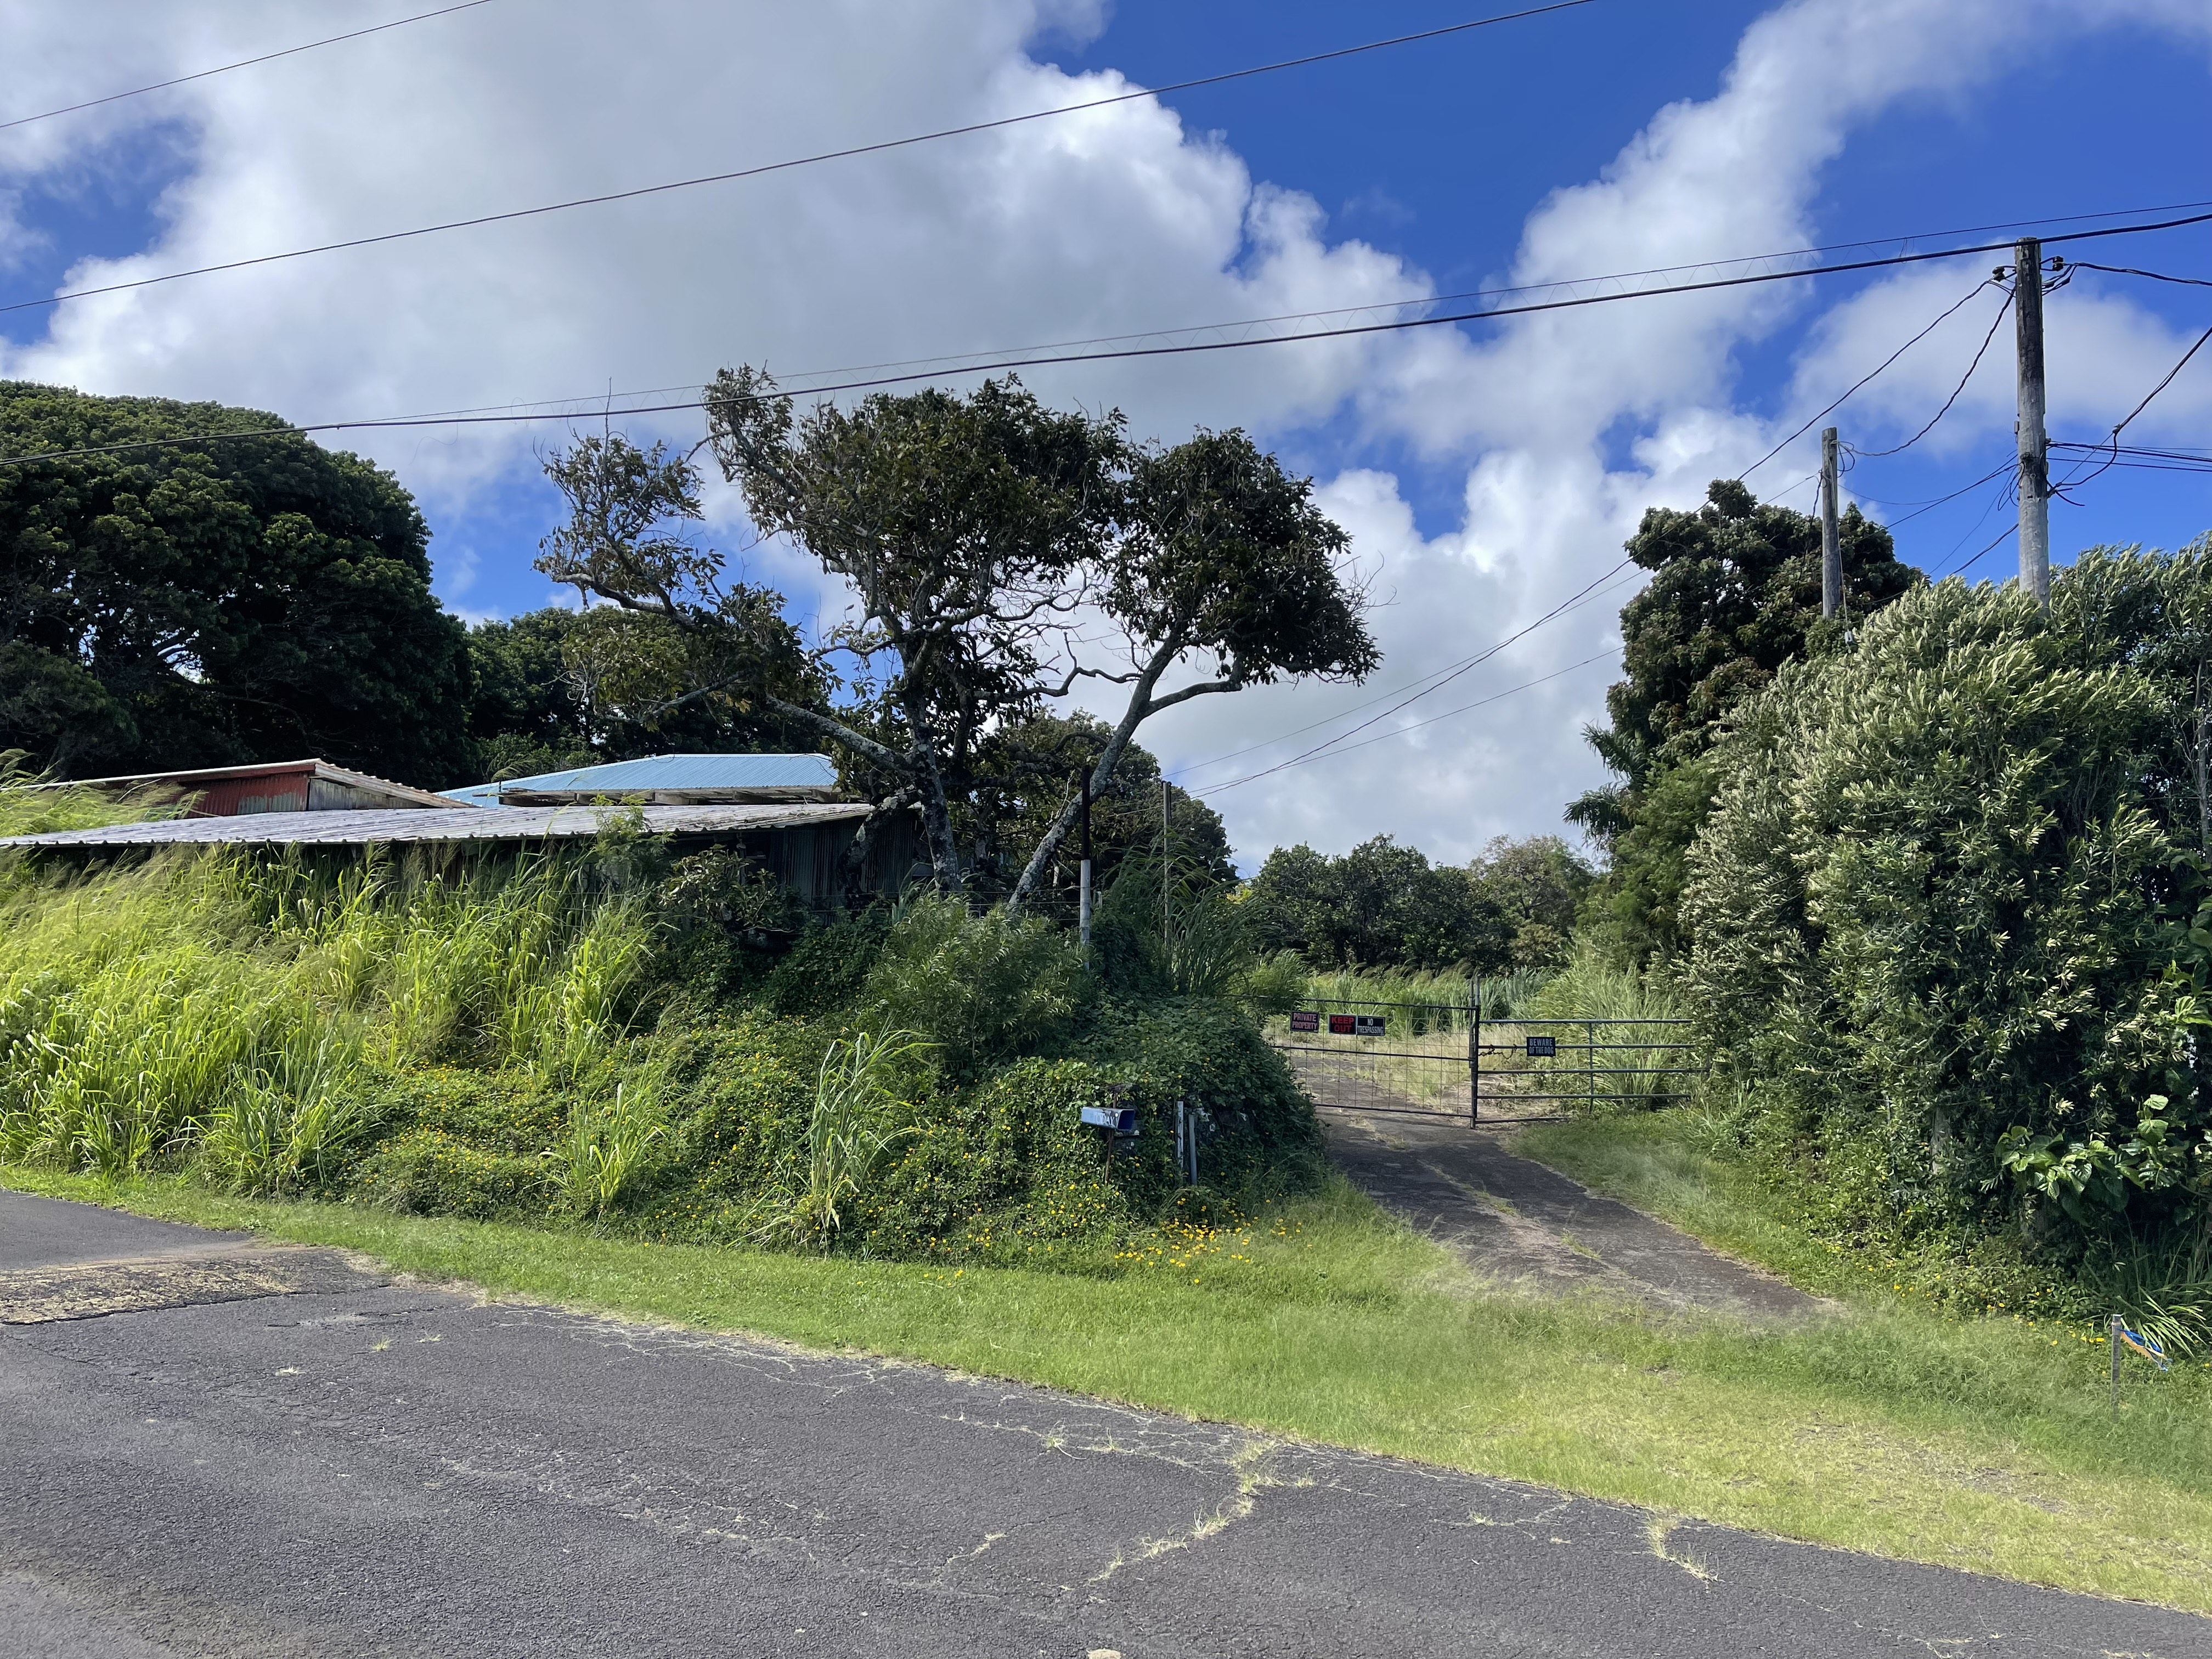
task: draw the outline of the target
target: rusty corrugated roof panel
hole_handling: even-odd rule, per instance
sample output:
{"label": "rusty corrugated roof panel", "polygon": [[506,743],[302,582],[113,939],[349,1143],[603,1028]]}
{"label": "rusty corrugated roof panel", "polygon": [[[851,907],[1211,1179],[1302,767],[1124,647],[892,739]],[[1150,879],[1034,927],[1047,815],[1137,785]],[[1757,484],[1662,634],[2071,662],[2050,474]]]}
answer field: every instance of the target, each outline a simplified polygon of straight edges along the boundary
{"label": "rusty corrugated roof panel", "polygon": [[301,760],[214,768],[191,769],[82,780],[69,780],[30,787],[42,789],[84,788],[123,792],[173,790],[179,795],[199,796],[192,817],[360,808],[363,796],[389,808],[409,810],[448,810],[463,802],[312,757]]}

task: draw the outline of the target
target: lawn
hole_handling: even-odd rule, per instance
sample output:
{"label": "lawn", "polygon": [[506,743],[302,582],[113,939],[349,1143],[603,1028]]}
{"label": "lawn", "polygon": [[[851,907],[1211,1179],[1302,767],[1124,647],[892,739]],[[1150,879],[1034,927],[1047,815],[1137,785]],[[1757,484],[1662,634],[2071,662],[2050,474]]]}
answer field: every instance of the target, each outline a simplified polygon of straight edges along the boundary
{"label": "lawn", "polygon": [[[352,1247],[419,1276],[469,1280],[496,1293],[830,1348],[863,1349],[1579,1492],[1802,1539],[2212,1613],[2212,1378],[2201,1368],[2165,1378],[2134,1372],[2117,1419],[2107,1407],[2103,1352],[2076,1332],[1944,1316],[1863,1293],[1835,1317],[1780,1331],[1653,1317],[1589,1303],[1541,1303],[1487,1291],[1350,1191],[1286,1207],[1238,1232],[1164,1234],[1111,1278],[945,1267],[625,1242],[551,1231],[396,1216],[345,1206],[242,1202],[168,1176],[117,1184],[0,1167],[0,1184],[295,1241]],[[1672,1169],[1674,1218],[1696,1224],[1694,1170],[1653,1153],[1643,1170]],[[1739,1248],[1787,1267],[1788,1240],[1765,1236]],[[1600,1162],[1605,1131],[1579,1131],[1581,1163]],[[1729,1220],[1710,1185],[1711,1219]]]}

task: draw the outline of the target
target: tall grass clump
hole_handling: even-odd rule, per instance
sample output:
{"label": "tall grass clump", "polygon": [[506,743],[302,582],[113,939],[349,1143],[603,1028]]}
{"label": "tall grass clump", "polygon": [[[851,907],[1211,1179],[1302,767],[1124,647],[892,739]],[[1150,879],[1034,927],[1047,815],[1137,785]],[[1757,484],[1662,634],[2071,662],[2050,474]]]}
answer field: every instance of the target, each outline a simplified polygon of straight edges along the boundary
{"label": "tall grass clump", "polygon": [[896,1145],[917,1133],[917,1126],[890,1121],[905,1109],[896,1085],[913,1059],[930,1046],[911,1031],[900,1030],[877,1036],[865,1032],[831,1044],[819,1065],[800,1165],[757,1234],[763,1237],[783,1237],[823,1250],[831,1247],[853,1216],[854,1203],[864,1194]]}
{"label": "tall grass clump", "polygon": [[1477,977],[1463,971],[1356,969],[1311,975],[1307,989],[1311,998],[1366,1005],[1396,1018],[1392,1024],[1414,1035],[1464,1030],[1469,1010],[1479,990],[1484,1021],[1512,1021],[1534,1012],[1539,996],[1553,976],[1534,969]]}
{"label": "tall grass clump", "polygon": [[[1555,1027],[1561,1054],[1550,1066],[1565,1091],[1578,1073],[1591,1080],[1594,1104],[1582,1107],[1601,1112],[1649,1109],[1694,1092],[1701,1049],[1685,1046],[1632,1047],[1688,1043],[1690,1027],[1641,1023],[1680,1018],[1679,1003],[1671,984],[1659,970],[1616,966],[1600,951],[1583,942],[1559,972],[1548,978],[1531,1000],[1531,1013],[1542,1019],[1626,1022],[1577,1033],[1571,1026]],[[1601,1046],[1594,1052],[1570,1053],[1571,1045],[1592,1040]]]}
{"label": "tall grass clump", "polygon": [[46,775],[31,769],[25,750],[0,750],[0,836],[30,836],[105,826],[169,816],[176,807],[155,802],[140,793],[112,794],[78,786],[58,785]]}
{"label": "tall grass clump", "polygon": [[16,870],[0,892],[0,921],[11,945],[0,966],[0,1158],[120,1175],[158,1159],[198,1156],[210,1173],[240,1190],[281,1192],[322,1179],[371,1121],[361,1087],[365,1072],[467,1060],[574,1077],[620,1032],[649,946],[643,916],[630,901],[590,888],[576,864],[542,859],[447,878],[373,860],[339,873],[212,852],[178,852],[131,866],[80,874]]}

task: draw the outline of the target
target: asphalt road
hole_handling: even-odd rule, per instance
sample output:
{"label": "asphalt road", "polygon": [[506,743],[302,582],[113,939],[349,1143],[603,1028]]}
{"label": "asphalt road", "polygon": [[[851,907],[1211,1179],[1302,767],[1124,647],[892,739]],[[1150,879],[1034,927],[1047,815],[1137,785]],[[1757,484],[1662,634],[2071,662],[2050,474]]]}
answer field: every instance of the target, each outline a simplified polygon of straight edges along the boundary
{"label": "asphalt road", "polygon": [[794,1353],[764,1343],[626,1324],[381,1279],[325,1252],[276,1251],[0,1193],[0,1656],[1668,1656],[2212,1655],[2212,1621],[1690,1524],[1669,1528],[1637,1510],[900,1364]]}

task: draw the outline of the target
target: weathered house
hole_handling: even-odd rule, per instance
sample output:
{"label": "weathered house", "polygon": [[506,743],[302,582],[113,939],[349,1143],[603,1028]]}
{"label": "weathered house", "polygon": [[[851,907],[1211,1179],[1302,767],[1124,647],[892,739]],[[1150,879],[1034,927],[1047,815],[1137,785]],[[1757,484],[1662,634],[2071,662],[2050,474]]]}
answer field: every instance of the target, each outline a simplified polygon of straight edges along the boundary
{"label": "weathered house", "polygon": [[[448,851],[573,842],[625,825],[670,838],[680,852],[718,844],[740,847],[808,903],[826,908],[861,892],[896,895],[915,863],[920,838],[911,811],[895,812],[878,823],[870,804],[834,798],[835,768],[822,756],[686,756],[625,763],[434,795],[395,785],[380,786],[398,794],[373,806],[315,805],[313,763],[294,763],[308,805],[259,783],[225,811],[209,813],[207,800],[233,801],[231,793],[176,792],[169,800],[191,803],[184,816],[0,840],[0,846],[102,855],[185,844],[313,849],[409,848]],[[117,782],[166,787],[200,777],[181,773]]]}

